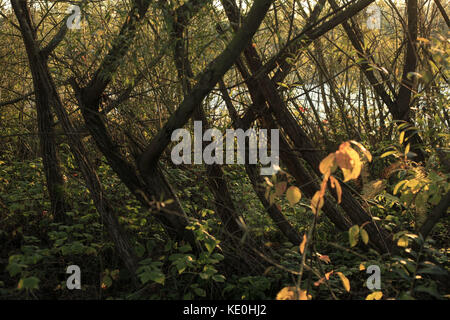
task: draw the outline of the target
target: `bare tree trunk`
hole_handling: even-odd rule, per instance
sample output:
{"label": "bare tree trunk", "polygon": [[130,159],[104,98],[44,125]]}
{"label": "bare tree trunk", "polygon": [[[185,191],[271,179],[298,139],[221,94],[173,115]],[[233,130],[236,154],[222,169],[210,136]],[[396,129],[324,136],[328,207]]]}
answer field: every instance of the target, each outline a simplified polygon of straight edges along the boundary
{"label": "bare tree trunk", "polygon": [[[30,46],[26,46],[26,50],[29,58],[29,63],[33,81],[36,105],[40,151],[43,161],[43,165],[47,187],[51,204],[51,209],[56,221],[63,222],[68,222],[68,217],[64,214],[70,208],[66,201],[63,176],[61,171],[61,167],[57,152],[57,148],[53,126],[53,117],[50,106],[50,97],[45,89],[43,80],[37,69],[39,57],[34,55]],[[29,30],[25,30],[23,25],[21,25],[21,30],[24,40],[27,36],[30,41],[36,41],[36,36],[31,27],[32,21],[25,1],[19,2],[14,1],[12,4],[16,16],[29,26]]]}
{"label": "bare tree trunk", "polygon": [[38,46],[37,46],[30,22],[30,15],[27,6],[26,1],[12,0],[12,5],[15,13],[20,25],[25,47],[26,47],[34,82],[40,83],[34,88],[35,94],[44,96],[48,108],[52,105],[69,140],[71,149],[85,180],[96,207],[99,213],[102,217],[113,240],[119,255],[127,268],[130,272],[134,279],[137,266],[137,262],[135,257],[133,248],[130,244],[128,239],[121,228],[113,209],[108,203],[103,193],[102,187],[97,175],[89,161],[85,150],[74,129],[60,100],[47,66],[47,60]]}

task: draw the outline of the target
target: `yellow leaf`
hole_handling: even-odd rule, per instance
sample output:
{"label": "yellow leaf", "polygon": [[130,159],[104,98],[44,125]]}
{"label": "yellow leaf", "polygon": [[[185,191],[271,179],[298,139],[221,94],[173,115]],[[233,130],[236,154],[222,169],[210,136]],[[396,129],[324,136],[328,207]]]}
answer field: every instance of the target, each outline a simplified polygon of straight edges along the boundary
{"label": "yellow leaf", "polygon": [[381,291],[376,291],[372,293],[367,296],[365,300],[380,300],[382,298],[383,294]]}
{"label": "yellow leaf", "polygon": [[364,265],[364,264],[361,263],[359,266],[359,270],[362,271],[366,269]]}
{"label": "yellow leaf", "polygon": [[400,247],[407,247],[408,245],[408,241],[407,237],[403,236],[399,238],[397,242],[397,245]]}
{"label": "yellow leaf", "polygon": [[409,153],[410,149],[410,143],[408,143],[405,149],[404,154],[406,157],[408,153]]}
{"label": "yellow leaf", "polygon": [[307,241],[307,237],[306,234],[304,234],[303,239],[300,245],[300,253],[303,254],[304,252],[305,246]]}
{"label": "yellow leaf", "polygon": [[342,189],[338,180],[332,176],[330,176],[330,179],[331,187],[336,189],[337,197],[338,195],[338,204],[341,203],[342,195]]}
{"label": "yellow leaf", "polygon": [[317,191],[313,197],[311,201],[311,208],[314,214],[317,214],[319,211],[323,206],[324,202],[323,197],[320,196],[320,191]]}
{"label": "yellow leaf", "polygon": [[340,278],[342,282],[343,286],[347,292],[350,292],[350,283],[348,279],[344,274],[340,272],[336,272],[336,273]]}
{"label": "yellow leaf", "polygon": [[271,181],[270,181],[268,177],[264,177],[264,179],[268,186],[273,187],[273,185]]}
{"label": "yellow leaf", "polygon": [[328,180],[329,172],[327,172],[322,181],[320,191],[320,197],[323,197],[325,194],[326,189]]}
{"label": "yellow leaf", "polygon": [[292,187],[289,187],[286,193],[286,197],[290,205],[292,206],[298,202],[301,198],[301,194],[300,190],[296,187],[294,186],[290,186]]}
{"label": "yellow leaf", "polygon": [[400,134],[399,139],[399,143],[402,144],[404,139],[405,133],[405,131],[402,131]]}
{"label": "yellow leaf", "polygon": [[430,41],[428,39],[420,37],[415,38],[419,41],[426,43],[429,43]]}
{"label": "yellow leaf", "polygon": [[336,153],[336,161],[337,165],[341,168],[344,176],[344,183],[352,179],[356,179],[360,174],[362,166],[359,155],[355,150],[351,148],[349,142],[345,142],[340,145],[339,149]]}
{"label": "yellow leaf", "polygon": [[275,191],[277,196],[281,196],[285,191],[287,186],[287,182],[286,181],[282,181],[282,182],[277,183],[275,187]]}
{"label": "yellow leaf", "polygon": [[319,169],[322,174],[325,174],[331,172],[333,167],[335,166],[335,153],[330,153],[328,156],[323,159],[319,165]]}
{"label": "yellow leaf", "polygon": [[281,290],[277,295],[276,300],[309,300],[313,297],[310,295],[308,295],[306,290],[302,290],[292,286],[290,287],[286,287]]}
{"label": "yellow leaf", "polygon": [[351,162],[352,168],[350,176],[348,176],[348,180],[344,180],[344,182],[345,182],[352,179],[357,179],[359,176],[361,172],[362,164],[360,160],[359,154],[353,149],[349,146],[346,150],[347,153],[351,159],[350,164]]}
{"label": "yellow leaf", "polygon": [[398,191],[400,187],[404,184],[408,182],[408,180],[403,180],[399,182],[399,184],[398,182],[394,188],[393,192],[394,196]]}
{"label": "yellow leaf", "polygon": [[360,228],[360,234],[361,238],[364,243],[365,244],[367,245],[369,241],[369,237],[367,231],[362,228]]}

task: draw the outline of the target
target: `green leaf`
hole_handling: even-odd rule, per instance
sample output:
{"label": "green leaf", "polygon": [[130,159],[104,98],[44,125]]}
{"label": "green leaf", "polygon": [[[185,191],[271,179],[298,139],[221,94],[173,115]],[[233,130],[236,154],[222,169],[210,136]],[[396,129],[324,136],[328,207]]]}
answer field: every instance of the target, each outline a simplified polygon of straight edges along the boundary
{"label": "green leaf", "polygon": [[27,277],[29,278],[22,279],[19,281],[19,285],[18,288],[21,289],[38,289],[40,280],[36,277]]}
{"label": "green leaf", "polygon": [[364,243],[365,244],[367,245],[369,241],[369,236],[366,230],[362,228],[360,228],[360,234],[361,238]]}
{"label": "green leaf", "polygon": [[137,243],[137,246],[136,244],[135,249],[136,255],[140,258],[144,255],[145,251],[145,247],[139,243]]}
{"label": "green leaf", "polygon": [[223,282],[225,281],[225,277],[222,275],[215,275],[211,278],[215,281],[218,282]]}
{"label": "green leaf", "polygon": [[193,250],[192,249],[192,248],[190,244],[186,244],[184,245],[178,249],[180,252],[185,253]]}
{"label": "green leaf", "polygon": [[437,266],[430,266],[432,267],[428,267],[418,270],[417,274],[431,274],[443,276],[447,275],[447,272],[443,269]]}
{"label": "green leaf", "polygon": [[151,280],[152,281],[153,281],[160,284],[164,284],[165,280],[165,276],[162,272],[154,270],[154,271],[145,272],[140,275],[141,281],[144,284]]}
{"label": "green leaf", "polygon": [[350,246],[353,247],[358,243],[359,235],[359,226],[357,225],[355,225],[351,227],[348,232],[349,232],[349,238]]}
{"label": "green leaf", "polygon": [[213,253],[212,252],[216,246],[216,241],[212,239],[206,239],[205,241],[205,245],[209,253]]}
{"label": "green leaf", "polygon": [[204,289],[200,288],[194,288],[194,293],[197,295],[201,297],[205,297],[206,295],[206,291]]}

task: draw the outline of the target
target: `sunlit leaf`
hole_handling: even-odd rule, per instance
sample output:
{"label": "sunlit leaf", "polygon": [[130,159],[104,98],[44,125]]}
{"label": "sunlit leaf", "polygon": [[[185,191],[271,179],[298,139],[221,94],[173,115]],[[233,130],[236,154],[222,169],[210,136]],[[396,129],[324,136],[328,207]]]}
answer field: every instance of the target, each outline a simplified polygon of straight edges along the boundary
{"label": "sunlit leaf", "polygon": [[369,236],[366,230],[362,228],[360,228],[360,235],[363,242],[363,243],[367,245],[369,241]]}
{"label": "sunlit leaf", "polygon": [[293,286],[289,286],[291,287],[286,287],[281,290],[277,295],[276,300],[311,300],[312,296],[307,294],[307,291],[298,288]]}
{"label": "sunlit leaf", "polygon": [[367,296],[365,300],[380,300],[382,298],[383,294],[381,291],[376,291],[372,293]]}
{"label": "sunlit leaf", "polygon": [[388,151],[384,153],[380,156],[380,158],[384,158],[388,156],[396,153],[396,151]]}
{"label": "sunlit leaf", "polygon": [[320,257],[319,255],[319,259],[327,264],[331,263],[331,261],[328,255],[321,255]]}
{"label": "sunlit leaf", "polygon": [[403,180],[399,182],[399,184],[398,182],[394,188],[393,192],[394,196],[398,191],[402,185],[408,182],[408,180]]}
{"label": "sunlit leaf", "polygon": [[402,144],[404,140],[405,132],[406,131],[402,131],[400,134],[399,139],[399,143]]}
{"label": "sunlit leaf", "polygon": [[296,187],[294,186],[290,186],[292,187],[289,187],[286,193],[286,197],[290,205],[292,206],[297,203],[298,203],[301,198],[301,194],[300,190]]}
{"label": "sunlit leaf", "polygon": [[336,272],[336,273],[340,278],[342,282],[344,289],[348,292],[350,292],[350,284],[349,280],[344,274],[340,272]]}
{"label": "sunlit leaf", "polygon": [[303,254],[304,252],[307,241],[307,237],[306,234],[304,234],[303,239],[300,245],[300,253]]}
{"label": "sunlit leaf", "polygon": [[353,247],[358,243],[359,235],[359,226],[357,225],[355,225],[351,227],[348,232],[349,234],[349,238],[350,246]]}
{"label": "sunlit leaf", "polygon": [[336,157],[335,153],[331,153],[321,161],[319,165],[319,169],[322,174],[330,173],[335,165],[335,157]]}
{"label": "sunlit leaf", "polygon": [[336,189],[336,193],[338,197],[338,203],[341,203],[342,197],[342,189],[340,184],[338,180],[332,176],[330,176],[330,179],[331,187]]}
{"label": "sunlit leaf", "polygon": [[311,208],[313,213],[316,215],[323,206],[324,202],[324,200],[322,196],[321,198],[320,191],[317,191],[314,195],[311,201]]}
{"label": "sunlit leaf", "polygon": [[400,247],[407,247],[408,245],[408,238],[404,236],[403,236],[398,239],[397,244]]}

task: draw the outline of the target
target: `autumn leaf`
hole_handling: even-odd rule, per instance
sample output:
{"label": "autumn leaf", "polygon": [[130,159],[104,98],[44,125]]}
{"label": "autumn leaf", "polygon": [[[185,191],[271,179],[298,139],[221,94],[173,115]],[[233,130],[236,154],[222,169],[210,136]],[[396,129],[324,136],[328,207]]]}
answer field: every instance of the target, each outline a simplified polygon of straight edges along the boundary
{"label": "autumn leaf", "polygon": [[336,153],[336,163],[341,169],[343,173],[344,177],[344,183],[352,179],[357,179],[361,172],[362,164],[359,155],[355,150],[351,148],[349,142],[345,142],[340,145],[339,149]]}
{"label": "autumn leaf", "polygon": [[372,293],[367,296],[365,300],[380,300],[382,298],[383,294],[381,291],[376,291]]}
{"label": "autumn leaf", "polygon": [[334,273],[333,269],[332,271],[329,272],[325,274],[325,277],[328,281],[330,277],[330,275]]}
{"label": "autumn leaf", "polygon": [[335,154],[335,160],[337,165],[342,169],[348,169],[348,170],[352,169],[351,160],[350,156],[345,152],[338,150]]}
{"label": "autumn leaf", "polygon": [[277,183],[275,187],[275,192],[277,196],[281,196],[286,190],[287,186],[287,182],[286,181],[282,181],[282,182]]}
{"label": "autumn leaf", "polygon": [[320,191],[317,191],[314,195],[311,201],[311,208],[314,214],[318,214],[317,213],[323,206],[324,202],[323,197],[320,196]]}
{"label": "autumn leaf", "polygon": [[301,194],[300,190],[296,187],[294,186],[290,186],[292,187],[289,187],[286,193],[286,196],[289,203],[292,206],[297,203],[298,203],[301,198]]}
{"label": "autumn leaf", "polygon": [[349,280],[344,274],[340,272],[336,272],[336,273],[340,278],[342,282],[344,289],[348,292],[350,292],[350,284]]}
{"label": "autumn leaf", "polygon": [[329,272],[325,274],[325,276],[321,278],[313,284],[316,286],[318,286],[325,282],[325,280],[329,280],[330,276],[330,275],[334,273],[333,269],[332,271]]}
{"label": "autumn leaf", "polygon": [[303,239],[300,245],[300,253],[302,254],[304,253],[305,245],[306,247],[307,238],[306,234],[304,234]]}
{"label": "autumn leaf", "polygon": [[322,181],[320,191],[320,197],[323,197],[325,194],[326,189],[327,185],[328,178],[326,175]]}
{"label": "autumn leaf", "polygon": [[397,244],[400,247],[408,247],[409,242],[408,241],[407,237],[403,236],[398,239]]}
{"label": "autumn leaf", "polygon": [[286,287],[281,290],[277,295],[276,300],[311,300],[312,296],[307,294],[307,291],[298,288],[293,286],[289,286],[291,287]]}
{"label": "autumn leaf", "polygon": [[319,260],[320,260],[326,263],[327,264],[331,263],[331,261],[328,255],[321,255],[319,256]]}
{"label": "autumn leaf", "polygon": [[336,193],[338,197],[338,204],[341,203],[342,197],[342,190],[341,186],[339,182],[335,177],[331,176],[330,177],[330,181],[331,187],[336,189]]}
{"label": "autumn leaf", "polygon": [[364,264],[361,263],[359,266],[359,270],[362,271],[366,269],[364,265]]}
{"label": "autumn leaf", "polygon": [[369,241],[369,237],[367,231],[365,229],[361,228],[360,229],[360,235],[363,242],[363,243],[367,245]]}
{"label": "autumn leaf", "polygon": [[330,153],[328,156],[323,159],[319,165],[319,169],[322,174],[331,173],[333,170],[334,172],[333,167],[335,167],[335,157],[336,157],[335,153]]}

